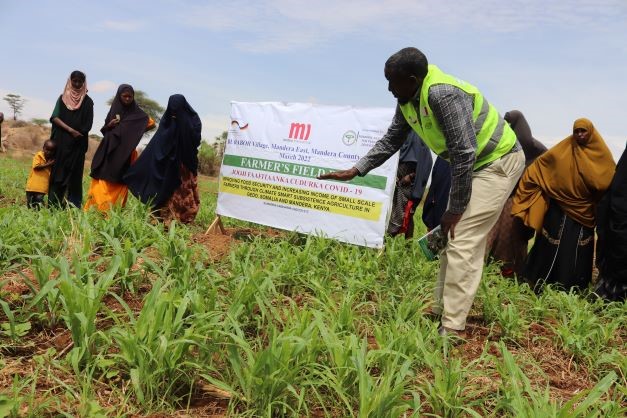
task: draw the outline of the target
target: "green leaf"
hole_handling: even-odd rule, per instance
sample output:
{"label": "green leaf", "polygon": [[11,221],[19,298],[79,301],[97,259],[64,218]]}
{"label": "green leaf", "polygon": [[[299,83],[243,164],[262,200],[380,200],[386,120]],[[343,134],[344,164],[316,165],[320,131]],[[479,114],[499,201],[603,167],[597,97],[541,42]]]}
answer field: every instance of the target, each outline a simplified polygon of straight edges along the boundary
{"label": "green leaf", "polygon": [[17,401],[13,399],[8,398],[6,395],[0,395],[0,418],[4,418],[9,416],[14,408],[17,404]]}
{"label": "green leaf", "polygon": [[130,370],[131,384],[132,382],[132,384],[138,399],[140,403],[143,403],[145,398],[144,393],[141,386],[141,382],[139,374],[139,370],[136,368],[134,368]]}

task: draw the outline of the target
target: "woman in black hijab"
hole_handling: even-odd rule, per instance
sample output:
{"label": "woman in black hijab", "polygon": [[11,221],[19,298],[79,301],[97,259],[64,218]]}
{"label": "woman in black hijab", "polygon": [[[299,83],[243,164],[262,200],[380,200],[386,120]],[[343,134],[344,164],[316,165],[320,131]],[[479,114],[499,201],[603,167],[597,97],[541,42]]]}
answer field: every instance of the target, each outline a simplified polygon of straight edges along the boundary
{"label": "woman in black hijab", "polygon": [[184,223],[190,223],[195,219],[200,203],[197,184],[198,150],[201,139],[201,122],[199,116],[189,104],[183,95],[177,94],[170,96],[167,107],[157,131],[146,148],[124,177],[124,181],[128,186],[131,192],[143,202],[148,203],[155,209],[159,210],[159,215],[166,223],[174,219]]}
{"label": "woman in black hijab", "polygon": [[135,101],[133,88],[127,84],[123,84],[119,87],[105,120],[105,124],[101,130],[104,136],[93,157],[90,175],[92,179],[85,211],[94,205],[100,212],[107,212],[112,205],[119,204],[125,206],[128,189],[123,182],[123,177],[137,153],[135,149],[142,137],[145,131],[154,127],[154,123]]}
{"label": "woman in black hijab", "polygon": [[4,152],[4,148],[2,144],[2,124],[4,121],[4,115],[1,111],[0,114],[0,152]]}
{"label": "woman in black hijab", "polygon": [[616,167],[616,171],[610,186],[604,197],[597,208],[597,233],[598,237],[596,263],[599,270],[598,280],[595,291],[597,295],[608,301],[624,301],[627,296],[627,152],[624,151]]}

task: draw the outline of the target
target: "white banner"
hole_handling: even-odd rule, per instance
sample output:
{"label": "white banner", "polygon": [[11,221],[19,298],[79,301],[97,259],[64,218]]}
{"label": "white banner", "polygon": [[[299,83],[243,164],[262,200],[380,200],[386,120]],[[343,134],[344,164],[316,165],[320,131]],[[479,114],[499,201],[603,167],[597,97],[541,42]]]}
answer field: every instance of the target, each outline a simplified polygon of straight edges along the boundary
{"label": "white banner", "polygon": [[378,248],[382,246],[398,162],[398,153],[364,177],[357,177],[350,182],[343,182],[315,179],[322,173],[352,167],[386,132],[394,113],[394,109],[323,106],[309,104],[255,103],[232,102],[231,121],[220,176],[217,209],[218,214],[282,229],[322,235],[350,243]]}

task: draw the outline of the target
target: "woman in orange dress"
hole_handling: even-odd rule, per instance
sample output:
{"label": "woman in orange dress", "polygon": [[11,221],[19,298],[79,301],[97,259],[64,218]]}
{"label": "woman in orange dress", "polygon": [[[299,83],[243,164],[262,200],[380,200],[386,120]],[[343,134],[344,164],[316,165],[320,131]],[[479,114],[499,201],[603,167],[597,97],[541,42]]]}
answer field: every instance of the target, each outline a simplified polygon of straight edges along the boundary
{"label": "woman in orange dress", "polygon": [[119,87],[105,120],[105,124],[101,130],[104,136],[99,145],[93,157],[90,176],[92,180],[84,210],[94,207],[101,212],[105,212],[115,205],[125,206],[129,188],[121,180],[131,164],[137,156],[136,148],[144,133],[155,126],[154,121],[135,103],[133,87],[127,84],[123,84]]}

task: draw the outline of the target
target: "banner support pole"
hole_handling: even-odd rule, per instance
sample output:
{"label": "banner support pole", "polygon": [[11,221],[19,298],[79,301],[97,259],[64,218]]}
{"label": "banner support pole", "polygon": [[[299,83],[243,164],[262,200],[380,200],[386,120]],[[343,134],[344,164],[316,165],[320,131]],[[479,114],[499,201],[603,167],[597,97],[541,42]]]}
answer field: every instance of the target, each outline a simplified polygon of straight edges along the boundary
{"label": "banner support pole", "polygon": [[205,235],[209,235],[210,234],[214,235],[218,234],[218,230],[219,230],[219,234],[223,235],[227,235],[221,219],[220,215],[216,215],[216,217],[212,222],[205,233]]}

